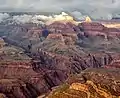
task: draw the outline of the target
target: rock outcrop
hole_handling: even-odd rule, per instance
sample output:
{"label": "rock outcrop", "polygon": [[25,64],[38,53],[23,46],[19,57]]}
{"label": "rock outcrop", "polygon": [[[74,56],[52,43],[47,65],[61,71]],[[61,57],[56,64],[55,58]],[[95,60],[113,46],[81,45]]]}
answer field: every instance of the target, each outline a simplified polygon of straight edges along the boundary
{"label": "rock outcrop", "polygon": [[[76,56],[76,55],[68,57],[63,55],[59,55],[57,54],[44,51],[40,50],[39,54],[34,54],[33,59],[30,63],[30,61],[23,62],[19,61],[9,62],[1,62],[0,71],[0,80],[2,81],[0,87],[2,88],[0,92],[1,93],[5,94],[5,95],[10,97],[8,98],[13,98],[18,96],[22,96],[22,98],[34,98],[41,94],[46,93],[52,90],[52,86],[53,87],[57,86],[65,82],[68,77],[72,74],[80,73],[81,71],[87,69],[85,68],[91,67],[98,68],[108,63],[109,64],[112,60],[113,59],[112,56],[106,55],[108,54],[102,56],[102,58],[101,59],[101,55],[93,55],[91,54],[85,57]],[[8,94],[6,93],[9,92]],[[73,80],[75,80],[74,78]],[[105,58],[107,59],[104,59]]]}
{"label": "rock outcrop", "polygon": [[2,48],[6,45],[5,41],[1,38],[0,39],[0,48]]}
{"label": "rock outcrop", "polygon": [[117,52],[115,51],[119,52],[120,46],[119,48],[120,38],[120,30],[116,28],[108,28],[101,24],[102,23],[92,22],[85,22],[78,24],[78,26],[81,32],[78,33],[79,41],[78,39],[78,44],[82,47],[87,48],[93,51],[97,51],[95,50],[100,51],[98,50],[113,52]]}
{"label": "rock outcrop", "polygon": [[40,94],[39,89],[38,91],[34,84],[34,82],[37,86],[37,81],[39,80],[41,76],[40,74],[33,71],[31,64],[28,60],[28,62],[19,62],[13,61],[15,62],[2,62],[0,68],[0,92],[5,94],[8,98],[17,98],[15,97],[22,98],[30,98],[37,97],[38,94]]}
{"label": "rock outcrop", "polygon": [[84,71],[80,74],[76,75],[70,77],[65,84],[57,88],[53,89],[53,92],[50,93],[48,97],[49,98],[119,98],[120,96],[120,86],[119,81],[120,83],[120,77],[117,75],[120,74],[120,69],[106,69],[102,68],[104,69],[88,69]]}
{"label": "rock outcrop", "polygon": [[120,59],[118,58],[120,58],[119,54],[116,58],[115,56],[114,58],[110,64],[106,64],[106,65],[102,67],[106,68],[120,68]]}
{"label": "rock outcrop", "polygon": [[82,22],[84,23],[80,23],[78,26],[85,31],[96,31],[101,32],[105,29],[104,25],[101,24],[96,22]]}
{"label": "rock outcrop", "polygon": [[[102,23],[94,22],[84,22],[79,24],[78,25],[79,29],[84,32],[88,35],[95,35],[93,36],[100,35],[113,36],[115,37],[119,36],[120,36],[119,34],[120,30],[116,28],[108,28],[101,24]],[[116,36],[116,35],[117,35],[118,36]]]}
{"label": "rock outcrop", "polygon": [[76,26],[76,25],[69,22],[64,22],[66,23],[62,22],[55,22],[51,24],[46,27],[48,28],[50,32],[55,33],[75,33],[74,29]]}

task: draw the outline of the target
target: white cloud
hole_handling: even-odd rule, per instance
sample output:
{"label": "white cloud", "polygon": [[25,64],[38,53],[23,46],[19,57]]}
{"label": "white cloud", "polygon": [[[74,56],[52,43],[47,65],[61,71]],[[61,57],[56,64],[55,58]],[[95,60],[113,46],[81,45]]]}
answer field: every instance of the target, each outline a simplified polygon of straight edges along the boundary
{"label": "white cloud", "polygon": [[27,23],[36,23],[40,24],[38,23],[43,24],[46,22],[49,22],[62,20],[66,20],[67,19],[72,20],[73,18],[66,13],[64,12],[60,13],[62,14],[57,15],[55,14],[50,16],[40,15],[26,15],[28,14],[14,16],[11,18],[14,22],[19,23],[24,23],[22,24]]}
{"label": "white cloud", "polygon": [[5,13],[0,13],[0,22],[1,22],[6,19],[9,18],[9,14]]}
{"label": "white cloud", "polygon": [[44,24],[48,22],[59,21],[59,20],[63,20],[63,21],[67,19],[68,20],[73,20],[73,18],[66,13],[65,12],[61,12],[63,13],[57,15],[55,14],[54,14],[50,16],[40,15],[30,15],[26,14],[22,15],[18,15],[10,16],[9,14],[5,13],[0,13],[0,23],[4,21],[5,22],[7,22],[11,24],[12,23],[16,23],[20,24],[31,23]]}
{"label": "white cloud", "polygon": [[13,16],[13,21],[15,21],[17,23],[29,23],[31,21],[32,17],[33,16],[29,15],[24,14],[26,15],[21,15]]}

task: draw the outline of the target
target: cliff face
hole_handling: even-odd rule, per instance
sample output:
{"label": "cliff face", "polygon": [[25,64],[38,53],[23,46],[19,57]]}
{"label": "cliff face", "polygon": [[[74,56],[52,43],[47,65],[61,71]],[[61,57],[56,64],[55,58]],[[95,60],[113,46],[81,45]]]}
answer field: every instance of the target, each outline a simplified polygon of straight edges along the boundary
{"label": "cliff face", "polygon": [[[118,69],[88,69],[82,72],[82,73],[75,76],[71,76],[67,81],[66,84],[63,85],[59,87],[54,89],[53,92],[52,91],[48,97],[49,98],[62,98],[60,97],[65,98],[116,98],[120,97],[120,94],[119,89],[120,91],[119,85],[120,79],[118,75],[116,74],[120,74],[119,72],[120,70]],[[111,78],[112,76],[112,80]]]}
{"label": "cliff face", "polygon": [[37,97],[38,93],[39,95],[40,93],[37,89],[33,83],[36,83],[37,86],[37,81],[40,79],[41,75],[37,74],[39,73],[34,72],[30,66],[30,63],[28,62],[4,62],[0,67],[0,92],[4,94],[9,98],[30,98]]}
{"label": "cliff face", "polygon": [[82,22],[84,23],[80,23],[78,26],[82,28],[80,29],[83,29],[85,31],[97,31],[102,32],[104,29],[105,28],[102,24],[94,22]]}
{"label": "cliff face", "polygon": [[120,60],[118,59],[119,60],[113,60],[110,64],[103,66],[106,68],[120,68]]}
{"label": "cliff face", "polygon": [[101,24],[96,22],[84,22],[79,24],[78,23],[78,28],[82,31],[87,35],[92,36],[96,36],[100,35],[106,37],[106,36],[109,37],[109,36],[112,37],[116,37],[120,36],[119,34],[120,30],[117,28],[108,28]]}
{"label": "cliff face", "polygon": [[74,28],[77,26],[73,24],[74,23],[68,22],[64,22],[66,23],[62,22],[58,21],[59,22],[55,22],[47,26],[48,29],[53,33],[75,33]]}
{"label": "cliff face", "polygon": [[70,55],[77,54],[77,52],[83,54],[85,53],[79,48],[78,47],[80,46],[76,45],[76,40],[78,39],[77,34],[73,33],[57,34],[52,33],[50,34],[49,34],[45,40],[41,43],[39,43],[33,46],[35,47],[32,47],[32,51],[33,53],[37,53],[39,50],[40,49],[41,49],[47,52],[50,52],[63,55]]}
{"label": "cliff face", "polygon": [[[60,77],[55,73],[61,73],[60,71],[54,72],[56,71],[48,70],[43,66],[43,70],[41,69],[36,70],[32,64],[34,64],[28,61],[29,62],[25,62],[21,61],[23,62],[11,62],[3,63],[0,67],[0,93],[6,94],[5,95],[9,98],[35,98],[40,94],[45,93],[50,90],[52,89],[50,88],[59,84],[56,83],[61,83],[61,82],[62,81],[66,81],[61,78],[61,80],[61,81],[59,80],[56,78],[53,77]],[[60,76],[63,77],[65,76]],[[59,82],[56,82],[57,81]]]}
{"label": "cliff face", "polygon": [[84,23],[80,23],[78,26],[81,32],[78,33],[79,40],[78,41],[79,46],[84,47],[85,49],[87,48],[89,52],[89,49],[93,51],[100,51],[98,50],[114,52],[119,52],[120,47],[119,46],[120,41],[119,38],[120,30],[117,28],[108,28],[103,25],[99,23],[93,22],[87,23],[89,22],[82,22]]}
{"label": "cliff face", "polygon": [[34,88],[33,90],[30,86],[29,88],[28,85],[22,81],[21,80],[13,79],[0,79],[0,92],[4,94],[4,95],[5,96],[1,97],[0,98],[17,98],[15,97],[20,98],[29,98],[36,97],[36,93],[37,93]]}
{"label": "cliff face", "polygon": [[[1,62],[0,71],[1,88],[2,88],[0,92],[4,94],[10,98],[15,98],[13,97],[21,96],[24,98],[33,98],[34,96],[36,97],[41,94],[48,92],[54,87],[59,85],[65,82],[65,81],[69,76],[71,74],[79,73],[89,67],[99,68],[100,67],[104,65],[104,63],[108,63],[109,64],[112,60],[112,56],[107,55],[103,55],[103,57],[100,56],[96,54],[97,55],[91,55],[82,57],[74,55],[74,56],[69,57],[52,53],[46,52],[41,50],[40,52],[32,57],[35,60],[29,61],[17,61]],[[107,59],[103,59],[104,56]],[[10,93],[6,93],[10,91]],[[17,89],[17,93],[16,91]]]}
{"label": "cliff face", "polygon": [[104,65],[109,64],[111,63],[115,56],[108,54],[95,54],[83,55],[85,56],[78,55],[66,56],[53,53],[46,52],[44,51],[40,51],[39,54],[35,55],[35,58],[33,57],[35,59],[38,59],[39,63],[38,64],[38,68],[41,63],[42,66],[42,64],[48,67],[48,69],[51,68],[57,70],[62,70],[66,72],[70,72],[69,71],[73,73],[77,73],[77,72],[79,73],[80,71],[85,69],[89,67],[93,67],[94,69],[94,67],[98,68]]}
{"label": "cliff face", "polygon": [[[96,50],[101,50],[114,51],[118,51],[119,53],[120,47],[119,48],[120,39],[119,41],[120,33],[119,35],[120,30],[116,28],[108,28],[103,25],[99,23],[93,22],[84,22],[77,25],[74,24],[70,22],[62,22],[59,21],[55,22],[51,23],[53,24],[46,25],[46,28],[52,36],[53,32],[55,34],[53,35],[61,34],[66,40],[65,42],[73,45],[73,43],[79,43],[77,44],[79,49],[82,48],[88,49],[87,50],[87,51],[91,50],[95,51]],[[46,40],[48,39],[45,39],[43,35],[44,35],[42,31],[45,30],[40,26],[36,26],[33,24],[26,24],[22,25],[11,25],[7,26],[2,29],[0,27],[1,32],[6,32],[2,34],[4,35],[2,36],[6,36],[6,40],[5,41],[11,44],[16,45],[22,47],[26,49],[28,49],[28,45],[32,45],[33,49],[34,48],[34,46],[36,51],[38,47],[36,47],[43,43],[41,42]],[[51,43],[55,44],[54,43],[55,41],[52,38]],[[73,36],[76,39],[74,40],[73,40]],[[58,48],[61,44],[58,46],[57,46]],[[79,36],[79,38],[76,37]],[[60,42],[55,42],[58,43]],[[72,44],[72,40],[73,42]],[[73,47],[75,47],[74,45]]]}

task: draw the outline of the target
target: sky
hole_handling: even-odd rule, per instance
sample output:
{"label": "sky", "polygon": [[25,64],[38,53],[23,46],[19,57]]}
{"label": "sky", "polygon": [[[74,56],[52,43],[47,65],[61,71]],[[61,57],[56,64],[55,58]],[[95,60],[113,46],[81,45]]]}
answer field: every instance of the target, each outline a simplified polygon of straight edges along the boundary
{"label": "sky", "polygon": [[66,11],[76,15],[88,15],[97,19],[98,18],[108,18],[108,19],[114,16],[119,16],[120,12],[120,0],[0,0],[0,10],[1,12],[6,11],[15,12],[13,11],[18,12],[25,12],[23,11],[29,12],[27,11],[32,12],[30,11],[39,12],[55,12]]}

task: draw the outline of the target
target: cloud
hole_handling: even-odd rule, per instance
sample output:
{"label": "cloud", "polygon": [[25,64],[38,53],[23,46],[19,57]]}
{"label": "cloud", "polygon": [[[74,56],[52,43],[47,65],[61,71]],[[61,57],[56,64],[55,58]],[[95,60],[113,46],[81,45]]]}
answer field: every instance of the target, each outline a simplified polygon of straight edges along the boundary
{"label": "cloud", "polygon": [[73,16],[78,20],[86,20],[84,19],[88,16],[86,15],[84,15],[80,12],[78,11],[75,11],[71,12],[71,15]]}
{"label": "cloud", "polygon": [[18,15],[12,16],[11,20],[14,22],[18,23],[18,24],[22,23],[23,24],[27,23],[31,23],[44,24],[45,22],[46,21],[53,20],[53,17],[52,16],[38,15],[29,15],[25,14],[23,15]]}
{"label": "cloud", "polygon": [[46,12],[57,12],[66,11],[71,13],[71,12],[75,14],[75,12],[76,12],[83,14],[79,17],[83,16],[88,15],[92,17],[92,18],[99,19],[112,19],[110,18],[116,14],[119,14],[120,7],[119,9],[120,4],[120,0],[0,0],[0,11],[29,11]]}
{"label": "cloud", "polygon": [[1,22],[10,17],[9,14],[5,13],[0,13],[0,22]]}
{"label": "cloud", "polygon": [[14,15],[12,16],[6,13],[0,13],[0,24],[1,22],[10,23],[10,24],[13,23],[11,24],[15,23],[19,24],[32,23],[41,24],[50,23],[54,21],[64,21],[69,20],[73,21],[73,17],[68,15],[67,13],[63,12],[60,14],[55,14],[47,16],[43,15],[30,15],[26,14],[20,15]]}

